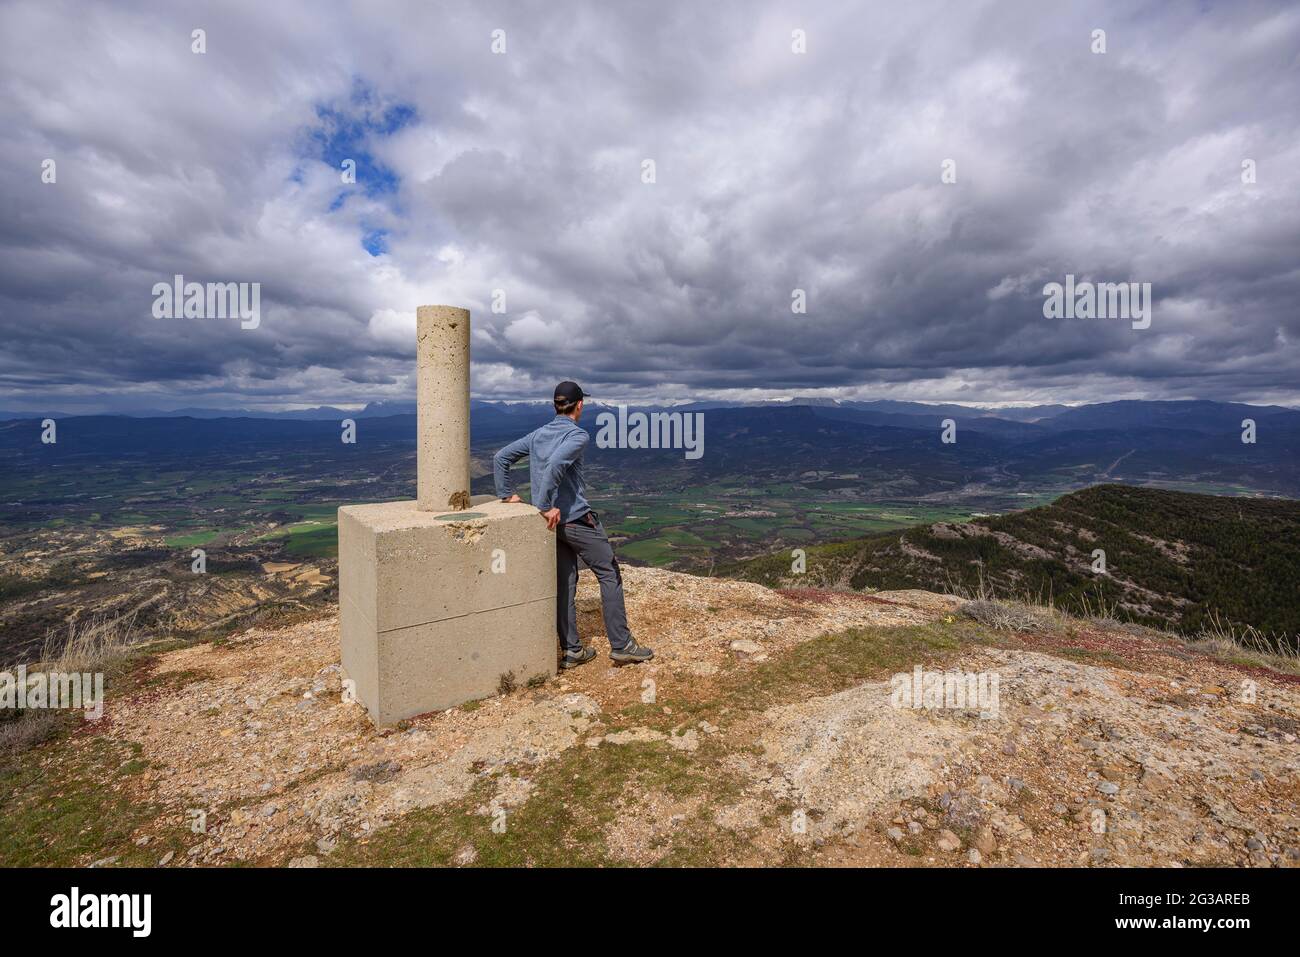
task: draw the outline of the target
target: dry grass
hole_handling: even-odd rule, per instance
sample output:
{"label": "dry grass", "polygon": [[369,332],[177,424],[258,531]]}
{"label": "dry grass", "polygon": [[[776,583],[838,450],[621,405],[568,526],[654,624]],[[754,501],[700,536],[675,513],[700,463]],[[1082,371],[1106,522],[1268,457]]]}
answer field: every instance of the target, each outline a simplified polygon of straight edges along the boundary
{"label": "dry grass", "polygon": [[999,597],[981,570],[978,586],[974,591],[958,587],[949,590],[968,601],[959,609],[961,614],[995,630],[1003,631],[1059,633],[1063,628],[1065,616],[1054,607],[1049,596],[1045,601],[1042,596],[1033,597],[1028,595],[1019,600]]}
{"label": "dry grass", "polygon": [[0,722],[0,762],[25,752],[41,744],[53,736],[58,731],[61,714],[53,711],[25,711],[15,717]]}
{"label": "dry grass", "polygon": [[[98,616],[68,621],[65,630],[53,630],[47,634],[39,663],[27,666],[27,673],[111,672],[126,660],[130,651],[141,642],[143,637],[135,628],[135,614],[114,617]],[[0,713],[0,763],[17,757],[49,740],[72,720],[68,711],[52,709],[25,709]]]}
{"label": "dry grass", "polygon": [[1039,632],[1058,633],[1062,627],[1060,616],[1054,609],[1035,606],[1024,603],[978,599],[964,603],[959,610],[961,614],[995,630],[1019,632]]}
{"label": "dry grass", "polygon": [[68,621],[65,632],[52,631],[46,635],[39,668],[33,670],[72,672],[102,671],[107,665],[120,659],[144,638],[135,628],[135,613],[115,617],[96,616]]}
{"label": "dry grass", "polygon": [[1188,642],[1189,648],[1212,656],[1230,659],[1291,674],[1300,674],[1300,640],[1266,633],[1251,626],[1240,626],[1224,620],[1214,611],[1207,624],[1196,638]]}
{"label": "dry grass", "polygon": [[1216,613],[1211,613],[1210,622],[1196,637],[1192,638],[1122,620],[1118,606],[1084,596],[1080,612],[1066,612],[1040,600],[1010,600],[997,598],[982,578],[977,592],[962,595],[969,599],[959,610],[962,615],[995,630],[1013,632],[1062,633],[1082,621],[1103,629],[1147,636],[1161,636],[1183,642],[1189,650],[1227,661],[1300,675],[1300,640],[1266,633],[1254,627],[1238,625],[1224,620]]}
{"label": "dry grass", "polygon": [[1073,617],[1081,618],[1099,626],[1114,628],[1122,628],[1125,624],[1120,618],[1120,613],[1118,605],[1114,603],[1107,603],[1100,591],[1096,599],[1091,599],[1086,593],[1080,596],[1081,611]]}

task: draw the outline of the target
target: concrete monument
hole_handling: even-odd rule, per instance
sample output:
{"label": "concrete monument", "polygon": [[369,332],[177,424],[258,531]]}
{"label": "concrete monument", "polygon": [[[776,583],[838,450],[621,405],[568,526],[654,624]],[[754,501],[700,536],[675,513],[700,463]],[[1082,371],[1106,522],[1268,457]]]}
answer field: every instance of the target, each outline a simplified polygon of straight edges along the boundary
{"label": "concrete monument", "polygon": [[417,312],[417,501],[344,506],[338,510],[340,623],[343,671],[376,724],[383,725],[494,694],[505,684],[519,684],[556,673],[555,542],[538,511],[528,504],[505,504],[489,495],[470,500],[469,407],[469,310],[446,306],[420,306]]}

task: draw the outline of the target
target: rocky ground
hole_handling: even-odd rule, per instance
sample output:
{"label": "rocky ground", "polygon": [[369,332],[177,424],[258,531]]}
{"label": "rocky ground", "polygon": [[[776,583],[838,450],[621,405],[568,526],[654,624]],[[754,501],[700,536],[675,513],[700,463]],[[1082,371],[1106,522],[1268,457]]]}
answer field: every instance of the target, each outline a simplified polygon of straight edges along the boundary
{"label": "rocky ground", "polygon": [[[360,707],[342,700],[335,617],[160,653],[129,692],[110,699],[107,718],[27,754],[32,781],[63,781],[46,803],[65,799],[70,766],[92,777],[110,754],[117,770],[98,782],[130,825],[88,843],[85,828],[69,863],[188,865],[475,864],[810,864],[888,866],[1293,866],[1300,862],[1300,684],[1294,676],[1209,658],[1155,631],[1071,620],[1015,632],[998,632],[961,615],[959,599],[913,591],[859,595],[809,590],[778,592],[753,584],[626,567],[630,619],[639,640],[657,651],[648,665],[615,668],[607,661],[595,583],[584,574],[579,596],[580,630],[603,654],[547,683],[377,730]],[[899,706],[894,677],[918,667],[998,677],[995,708]],[[38,813],[36,792],[3,805],[15,820]]]}

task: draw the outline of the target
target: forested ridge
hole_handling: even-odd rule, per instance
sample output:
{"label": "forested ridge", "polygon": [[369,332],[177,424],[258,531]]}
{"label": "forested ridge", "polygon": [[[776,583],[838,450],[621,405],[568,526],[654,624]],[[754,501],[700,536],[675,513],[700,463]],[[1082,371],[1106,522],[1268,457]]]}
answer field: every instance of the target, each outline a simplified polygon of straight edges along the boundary
{"label": "forested ridge", "polygon": [[[1188,634],[1198,634],[1212,617],[1294,640],[1300,631],[1300,502],[1288,499],[1212,496],[1120,485],[1099,485],[1064,496],[1049,505],[963,524],[943,523],[807,549],[807,572],[793,575],[791,557],[785,553],[744,562],[726,570],[734,576],[776,585],[837,585],[861,590],[910,588],[977,593],[982,585],[1000,597],[1050,601],[1067,610],[1090,613],[1100,607],[1114,609],[1119,617]],[[1105,572],[1094,570],[1097,550],[1104,552]]]}

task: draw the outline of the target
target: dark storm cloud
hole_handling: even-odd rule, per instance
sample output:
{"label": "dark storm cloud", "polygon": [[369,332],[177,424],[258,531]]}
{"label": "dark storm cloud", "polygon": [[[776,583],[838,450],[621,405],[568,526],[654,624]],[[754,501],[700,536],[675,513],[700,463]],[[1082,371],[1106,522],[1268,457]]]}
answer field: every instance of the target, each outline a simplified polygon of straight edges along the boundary
{"label": "dark storm cloud", "polygon": [[[1180,5],[908,4],[526,5],[222,4],[203,11],[29,2],[0,11],[0,141],[7,165],[0,230],[0,407],[288,406],[408,397],[415,305],[450,301],[474,308],[474,390],[484,397],[532,397],[570,374],[607,396],[685,398],[811,394],[991,402],[1193,397],[1296,402],[1300,214],[1300,10],[1285,4]],[[1151,282],[1157,300],[1150,330],[1121,321],[1044,319],[1041,288],[1069,273],[1092,280]],[[262,283],[262,324],[247,331],[234,321],[153,319],[151,287],[179,273],[194,281]],[[356,159],[358,183],[341,183],[339,162]],[[808,314],[791,314],[793,289],[807,291]],[[191,53],[191,30],[206,30],[207,53]],[[1242,184],[1242,160],[1257,162],[1258,183]],[[57,161],[57,183],[39,181],[43,160]],[[1089,51],[1096,28],[1106,30],[1106,54]],[[956,161],[957,183],[940,182],[944,160]],[[791,52],[794,29],[806,31],[807,53]],[[656,183],[641,182],[642,160],[655,160]],[[505,30],[506,53],[492,53],[492,31]],[[489,311],[498,288],[507,312]]]}

